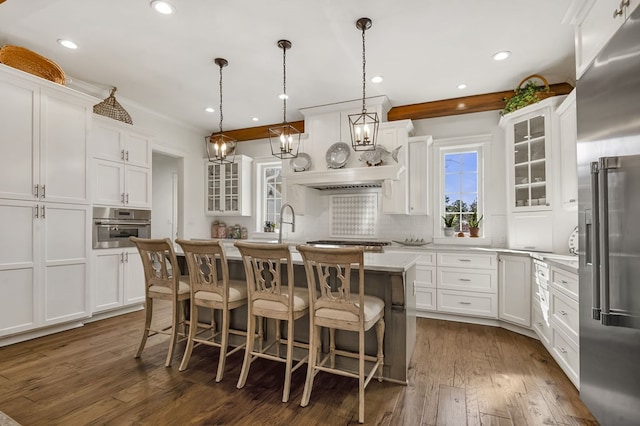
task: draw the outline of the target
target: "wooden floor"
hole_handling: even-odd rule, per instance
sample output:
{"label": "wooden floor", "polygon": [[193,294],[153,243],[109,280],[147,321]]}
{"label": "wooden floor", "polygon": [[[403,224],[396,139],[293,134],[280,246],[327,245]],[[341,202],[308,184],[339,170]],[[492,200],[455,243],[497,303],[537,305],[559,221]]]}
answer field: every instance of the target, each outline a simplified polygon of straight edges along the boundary
{"label": "wooden floor", "polygon": [[[243,354],[238,352],[229,358],[223,382],[215,384],[218,349],[209,347],[195,348],[187,371],[177,372],[184,345],[179,346],[171,368],[163,367],[167,346],[166,336],[151,337],[141,359],[134,359],[144,319],[142,311],[88,324],[84,327],[0,349],[0,409],[24,426],[37,425],[135,424],[164,425],[344,425],[357,423],[357,380],[321,373],[315,379],[310,405],[304,408],[299,407],[306,368],[294,372],[289,403],[281,403],[284,365],[259,359],[252,366],[245,389],[235,389]],[[579,399],[577,391],[538,341],[499,328],[418,318],[417,345],[411,361],[409,386],[372,381],[366,391],[366,424],[387,425],[593,425],[597,423]]]}

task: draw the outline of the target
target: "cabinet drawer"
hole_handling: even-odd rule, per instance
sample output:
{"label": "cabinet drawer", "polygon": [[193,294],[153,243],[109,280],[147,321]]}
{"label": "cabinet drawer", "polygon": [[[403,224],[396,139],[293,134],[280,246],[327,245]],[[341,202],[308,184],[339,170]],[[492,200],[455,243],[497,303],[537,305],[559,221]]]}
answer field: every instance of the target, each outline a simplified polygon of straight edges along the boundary
{"label": "cabinet drawer", "polygon": [[563,370],[576,386],[579,389],[579,353],[578,346],[572,342],[558,327],[551,326],[552,336],[552,343],[553,347],[552,354]]}
{"label": "cabinet drawer", "polygon": [[548,282],[550,273],[549,266],[545,263],[535,259],[533,260],[534,266],[534,273],[537,278],[540,278]]}
{"label": "cabinet drawer", "polygon": [[435,266],[436,264],[436,254],[434,253],[424,253],[426,254],[421,254],[418,256],[417,263],[419,265],[431,266]]}
{"label": "cabinet drawer", "polygon": [[497,294],[482,293],[437,289],[437,310],[440,312],[447,312],[459,314],[486,317],[497,318]]}
{"label": "cabinet drawer", "polygon": [[549,297],[550,299],[549,290],[546,288],[542,287],[538,287],[535,292],[534,297],[540,305],[545,307],[548,309],[550,302]]}
{"label": "cabinet drawer", "polygon": [[415,278],[416,284],[425,287],[429,287],[436,288],[436,267],[423,266],[419,264],[416,267],[416,276]]}
{"label": "cabinet drawer", "polygon": [[534,330],[542,342],[545,346],[549,347],[551,340],[551,328],[548,309],[544,310],[538,305],[534,304],[533,311],[533,319],[532,326]]}
{"label": "cabinet drawer", "polygon": [[436,288],[428,288],[417,285],[415,286],[416,296],[416,309],[422,311],[436,311]]}
{"label": "cabinet drawer", "polygon": [[578,286],[578,277],[574,274],[553,268],[551,270],[551,283],[571,297],[577,300],[579,287]]}
{"label": "cabinet drawer", "polygon": [[451,253],[438,253],[437,260],[437,265],[440,267],[460,267],[480,269],[497,269],[497,255],[493,254]]}
{"label": "cabinet drawer", "polygon": [[551,299],[549,304],[551,317],[555,323],[564,329],[568,336],[572,339],[574,343],[578,344],[579,326],[579,318],[578,303],[565,295],[554,288],[552,288],[550,294]]}
{"label": "cabinet drawer", "polygon": [[496,271],[486,270],[480,270],[457,268],[450,268],[438,267],[438,271],[437,284],[438,288],[458,290],[466,290],[493,293],[497,293],[497,275]]}

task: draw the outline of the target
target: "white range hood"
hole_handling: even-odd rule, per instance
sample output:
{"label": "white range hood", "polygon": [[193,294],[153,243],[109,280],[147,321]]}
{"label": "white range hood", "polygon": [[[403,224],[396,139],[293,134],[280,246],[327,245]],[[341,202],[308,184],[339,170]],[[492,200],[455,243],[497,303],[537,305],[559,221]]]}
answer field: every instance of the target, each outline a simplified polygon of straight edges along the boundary
{"label": "white range hood", "polygon": [[368,166],[313,171],[297,172],[293,172],[289,174],[283,174],[283,180],[286,185],[300,185],[310,187],[316,189],[345,189],[368,188],[381,188],[386,180],[398,180],[405,171],[405,166],[401,164],[394,164],[392,165],[387,165],[367,167]]}

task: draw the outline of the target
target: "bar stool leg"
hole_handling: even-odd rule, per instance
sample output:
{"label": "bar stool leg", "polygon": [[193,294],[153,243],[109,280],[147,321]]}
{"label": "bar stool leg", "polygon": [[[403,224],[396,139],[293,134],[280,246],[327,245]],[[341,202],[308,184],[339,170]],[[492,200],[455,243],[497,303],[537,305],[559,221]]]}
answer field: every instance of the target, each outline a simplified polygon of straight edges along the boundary
{"label": "bar stool leg", "polygon": [[227,351],[229,332],[229,310],[223,310],[222,315],[222,322],[220,354],[218,365],[218,370],[216,376],[216,382],[220,382],[222,379],[225,366]]}
{"label": "bar stool leg", "polygon": [[190,316],[191,324],[189,331],[188,339],[184,355],[181,363],[179,367],[179,371],[184,371],[187,367],[194,346],[194,342],[193,340],[196,336],[197,331],[198,315],[198,309],[195,303],[191,303],[191,312]]}
{"label": "bar stool leg", "polygon": [[364,417],[365,411],[364,400],[365,364],[365,346],[364,348],[365,338],[364,340],[365,335],[364,330],[361,329],[359,332],[359,379],[358,377],[359,385],[359,423],[364,423]]}
{"label": "bar stool leg", "polygon": [[171,335],[169,344],[169,348],[165,364],[165,367],[170,367],[171,362],[174,350],[177,337],[179,322],[179,312],[180,308],[178,300],[172,300],[172,318]]}
{"label": "bar stool leg", "polygon": [[255,325],[256,317],[250,314],[249,320],[247,326],[247,339],[246,343],[244,359],[239,379],[237,385],[238,389],[243,388],[245,384],[247,379],[252,357],[251,353],[253,352],[255,336]]}
{"label": "bar stool leg", "polygon": [[376,329],[378,348],[377,357],[380,363],[378,370],[378,381],[382,383],[383,377],[384,353],[383,341],[385,329],[385,324],[383,316],[376,324]]}
{"label": "bar stool leg", "polygon": [[145,305],[146,312],[145,313],[145,322],[142,339],[140,345],[136,354],[134,358],[140,358],[147,341],[148,336],[151,323],[153,308],[153,298],[147,298]]}
{"label": "bar stool leg", "polygon": [[287,322],[287,346],[285,374],[285,379],[283,397],[282,402],[287,402],[289,398],[290,393],[291,377],[292,373],[293,347],[294,319],[290,318]]}
{"label": "bar stool leg", "polygon": [[306,379],[300,406],[305,407],[309,404],[312,387],[315,374],[315,366],[317,362],[319,340],[320,334],[320,327],[312,325],[310,331],[309,354]]}

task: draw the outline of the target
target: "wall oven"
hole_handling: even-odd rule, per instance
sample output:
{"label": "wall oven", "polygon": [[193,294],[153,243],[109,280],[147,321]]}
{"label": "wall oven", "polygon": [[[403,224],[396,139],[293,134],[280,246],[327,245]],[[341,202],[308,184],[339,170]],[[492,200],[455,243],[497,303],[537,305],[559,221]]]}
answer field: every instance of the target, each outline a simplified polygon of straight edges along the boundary
{"label": "wall oven", "polygon": [[151,211],[147,210],[128,209],[124,208],[98,207],[93,207],[93,249],[128,247],[134,246],[129,239],[130,236],[145,238],[150,238],[151,232]]}

